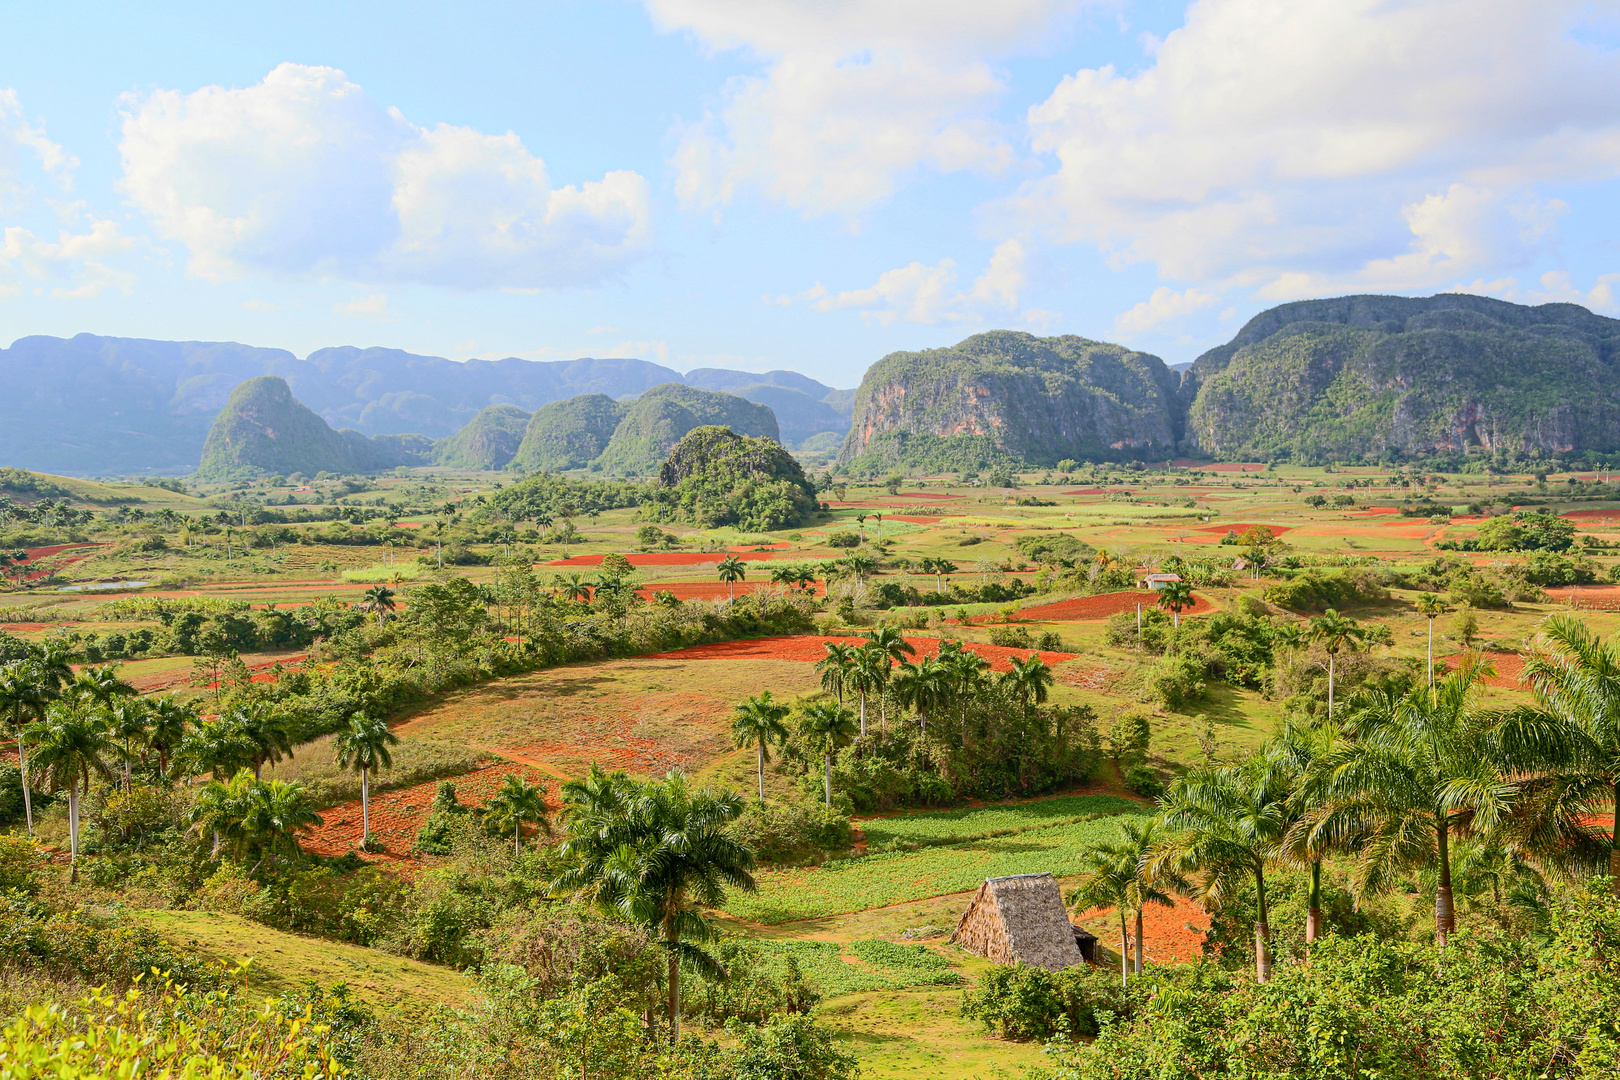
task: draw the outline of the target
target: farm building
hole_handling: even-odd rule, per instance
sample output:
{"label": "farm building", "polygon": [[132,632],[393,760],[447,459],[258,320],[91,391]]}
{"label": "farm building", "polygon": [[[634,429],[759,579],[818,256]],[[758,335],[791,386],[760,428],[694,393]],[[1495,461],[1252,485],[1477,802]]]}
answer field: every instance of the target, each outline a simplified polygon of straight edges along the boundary
{"label": "farm building", "polygon": [[1169,583],[1183,581],[1179,575],[1170,573],[1153,573],[1145,576],[1140,582],[1141,588],[1157,591],[1161,590]]}
{"label": "farm building", "polygon": [[[949,941],[994,961],[1008,963],[1016,961],[1054,971],[1087,961],[1076,928],[1069,922],[1056,879],[1049,872],[988,879],[978,889]],[[1086,933],[1090,945],[1096,940]]]}

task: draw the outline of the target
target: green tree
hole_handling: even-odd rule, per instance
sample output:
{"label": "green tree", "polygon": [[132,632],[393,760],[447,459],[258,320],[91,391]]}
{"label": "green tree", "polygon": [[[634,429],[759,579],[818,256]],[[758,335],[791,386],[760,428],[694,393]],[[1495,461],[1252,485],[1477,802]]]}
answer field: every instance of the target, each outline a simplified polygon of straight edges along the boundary
{"label": "green tree", "polygon": [[243,825],[243,831],[254,853],[267,858],[286,857],[294,860],[302,853],[297,834],[307,827],[325,824],[300,783],[277,780],[264,781],[255,779],[250,783]]}
{"label": "green tree", "polygon": [[260,700],[234,706],[225,719],[252,746],[251,765],[256,780],[261,778],[263,765],[270,763],[279,763],[284,756],[290,758],[293,754],[291,717],[277,703]]}
{"label": "green tree", "polygon": [[1433,649],[1434,624],[1436,619],[1447,611],[1447,606],[1436,593],[1424,592],[1418,598],[1415,604],[1416,610],[1426,618],[1428,624],[1427,641],[1427,684],[1432,687],[1434,682]]}
{"label": "green tree", "polygon": [[868,645],[852,650],[846,680],[857,693],[859,702],[859,734],[864,737],[866,733],[867,697],[869,693],[878,691],[887,674],[890,663],[889,655]]}
{"label": "green tree", "polygon": [[1046,702],[1050,689],[1056,682],[1050,667],[1043,661],[1038,653],[1032,653],[1021,661],[1014,658],[1010,660],[1010,669],[1001,676],[1000,681],[1014,692],[1023,703],[1027,717],[1036,705]]}
{"label": "green tree", "polygon": [[379,626],[383,625],[387,613],[394,611],[396,607],[395,593],[383,584],[377,584],[366,590],[360,608],[375,615]]}
{"label": "green tree", "polygon": [[685,777],[675,772],[664,780],[636,786],[619,773],[607,778],[594,769],[586,781],[567,782],[562,789],[567,835],[558,852],[566,867],[552,882],[553,892],[572,895],[608,913],[645,927],[667,951],[668,1017],[672,1042],[679,1037],[679,976],[682,961],[716,977],[725,974],[716,960],[700,946],[718,935],[703,911],[722,908],[728,888],[755,890],[753,852],[727,835],[724,827],[742,813],[742,800],[733,792],[692,791]]}
{"label": "green tree", "polygon": [[16,738],[19,757],[19,769],[23,793],[26,823],[29,835],[33,836],[33,823],[28,758],[24,735],[29,725],[44,720],[51,697],[49,684],[38,665],[31,661],[17,660],[0,667],[0,710],[4,710],[10,728]]}
{"label": "green tree", "polygon": [[915,655],[915,647],[907,642],[900,630],[886,623],[867,633],[868,642],[862,647],[881,652],[885,659],[877,667],[876,687],[879,697],[881,727],[886,733],[886,691],[894,671],[894,663],[904,661],[906,657]]}
{"label": "green tree", "polygon": [[1081,909],[1114,907],[1119,918],[1122,986],[1127,983],[1132,964],[1128,919],[1135,914],[1134,970],[1139,978],[1143,972],[1144,945],[1144,909],[1148,904],[1171,905],[1171,897],[1157,886],[1156,869],[1150,859],[1163,838],[1159,819],[1122,820],[1114,837],[1100,842],[1081,852],[1078,869],[1086,876],[1079,887],[1067,898],[1069,905]]}
{"label": "green tree", "polygon": [[1310,640],[1321,642],[1329,655],[1328,718],[1332,720],[1335,702],[1336,655],[1348,644],[1353,648],[1365,639],[1367,632],[1356,620],[1343,616],[1336,609],[1328,608],[1322,615],[1313,617],[1308,621],[1307,634]]}
{"label": "green tree", "polygon": [[728,592],[730,599],[734,601],[735,595],[735,583],[746,578],[746,567],[743,560],[731,553],[719,562],[717,569],[719,580],[728,584]]}
{"label": "green tree", "polygon": [[168,778],[170,757],[183,743],[190,729],[198,720],[196,713],[178,702],[172,694],[162,698],[150,699],[149,722],[147,733],[147,747],[158,755],[159,775]]}
{"label": "green tree", "polygon": [[831,777],[834,755],[838,749],[849,744],[856,737],[858,729],[848,710],[829,702],[814,702],[806,708],[799,729],[810,745],[824,753],[824,775],[825,803],[830,808],[832,804],[832,782]]}
{"label": "green tree", "polygon": [[928,714],[948,706],[952,696],[953,679],[949,666],[940,662],[935,656],[927,656],[917,665],[902,660],[900,668],[893,681],[896,699],[904,707],[913,709],[917,713],[920,731],[926,735]]}
{"label": "green tree", "polygon": [[521,852],[521,832],[524,822],[533,822],[549,833],[549,822],[544,801],[545,786],[530,783],[515,774],[508,774],[504,779],[502,785],[485,805],[485,820],[502,832],[510,828],[514,835],[514,856]]}
{"label": "green tree", "polygon": [[578,573],[568,575],[561,580],[561,586],[564,597],[571,602],[576,602],[587,605],[591,599],[591,588]]}
{"label": "green tree", "polygon": [[81,789],[88,792],[91,773],[106,776],[110,774],[101,756],[109,746],[104,723],[81,702],[59,704],[49,710],[46,719],[30,728],[26,739],[33,746],[32,762],[52,791],[66,791],[68,795],[70,844],[71,880],[77,881],[77,858],[79,843],[79,804]]}
{"label": "green tree", "polygon": [[824,656],[815,663],[815,669],[820,676],[820,684],[824,692],[834,693],[841,708],[844,700],[844,694],[853,662],[853,647],[839,642],[829,641],[824,643]]}
{"label": "green tree", "polygon": [[756,747],[759,801],[763,803],[765,799],[764,778],[764,767],[769,758],[769,745],[780,745],[786,740],[788,733],[783,721],[789,713],[789,708],[774,701],[769,690],[765,690],[760,695],[746,699],[735,707],[732,728],[734,744],[739,749],[751,746]]}
{"label": "green tree", "polygon": [[107,732],[122,763],[122,782],[126,793],[132,792],[132,776],[133,764],[148,737],[150,728],[150,709],[146,700],[138,698],[117,701],[105,710]]}
{"label": "green tree", "polygon": [[1195,605],[1191,588],[1185,581],[1168,581],[1158,591],[1157,606],[1165,610],[1171,611],[1173,615],[1173,625],[1179,628],[1179,616],[1182,611]]}
{"label": "green tree", "polygon": [[390,747],[399,744],[399,738],[389,730],[386,721],[369,717],[363,712],[351,718],[349,725],[335,735],[333,745],[337,766],[359,772],[362,783],[362,850],[370,850],[371,834],[369,826],[369,776],[373,770],[392,768]]}

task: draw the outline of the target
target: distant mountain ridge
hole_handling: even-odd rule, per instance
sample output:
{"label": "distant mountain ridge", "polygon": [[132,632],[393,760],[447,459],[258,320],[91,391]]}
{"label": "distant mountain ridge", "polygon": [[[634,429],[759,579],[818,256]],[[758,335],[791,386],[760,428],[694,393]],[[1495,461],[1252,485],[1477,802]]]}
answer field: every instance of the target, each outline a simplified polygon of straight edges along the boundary
{"label": "distant mountain ridge", "polygon": [[[280,375],[295,398],[336,428],[354,428],[364,435],[419,435],[435,441],[453,436],[491,405],[510,405],[526,413],[581,394],[598,393],[617,399],[641,394],[656,386],[687,381],[675,370],[639,359],[593,358],[551,362],[516,359],[455,361],[391,349],[342,347],[321,349],[302,359],[287,351],[226,342],[175,342],[81,334],[73,338],[25,337],[0,352],[0,378],[8,390],[0,399],[0,463],[67,475],[107,475],[190,472],[198,466],[210,425],[240,383],[264,375]],[[706,368],[698,374],[703,388],[735,387],[738,397],[789,390],[803,397],[783,399],[784,413],[803,412],[803,422],[782,425],[794,433],[836,419],[842,433],[848,415],[812,396],[838,393],[813,380],[792,372],[748,373]]]}

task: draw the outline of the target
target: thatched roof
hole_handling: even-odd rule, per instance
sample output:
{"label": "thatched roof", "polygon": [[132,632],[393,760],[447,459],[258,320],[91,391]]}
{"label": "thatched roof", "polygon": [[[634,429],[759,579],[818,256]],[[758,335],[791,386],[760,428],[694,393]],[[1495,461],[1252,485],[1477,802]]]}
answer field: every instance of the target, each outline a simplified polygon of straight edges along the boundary
{"label": "thatched roof", "polygon": [[999,962],[1020,961],[1029,965],[1055,970],[1084,962],[1061,898],[1060,888],[1051,872],[987,879],[980,887],[958,924],[951,941]]}

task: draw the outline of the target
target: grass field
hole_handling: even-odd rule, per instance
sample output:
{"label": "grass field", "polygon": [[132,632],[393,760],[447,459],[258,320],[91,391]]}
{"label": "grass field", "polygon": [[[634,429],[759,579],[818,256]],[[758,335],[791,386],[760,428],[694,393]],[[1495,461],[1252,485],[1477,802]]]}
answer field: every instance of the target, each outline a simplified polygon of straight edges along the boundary
{"label": "grass field", "polygon": [[860,824],[870,848],[899,843],[937,844],[982,839],[1077,822],[1083,816],[1102,816],[1136,812],[1142,804],[1126,798],[1110,795],[1072,795],[997,806],[938,812],[906,814],[863,820]]}

